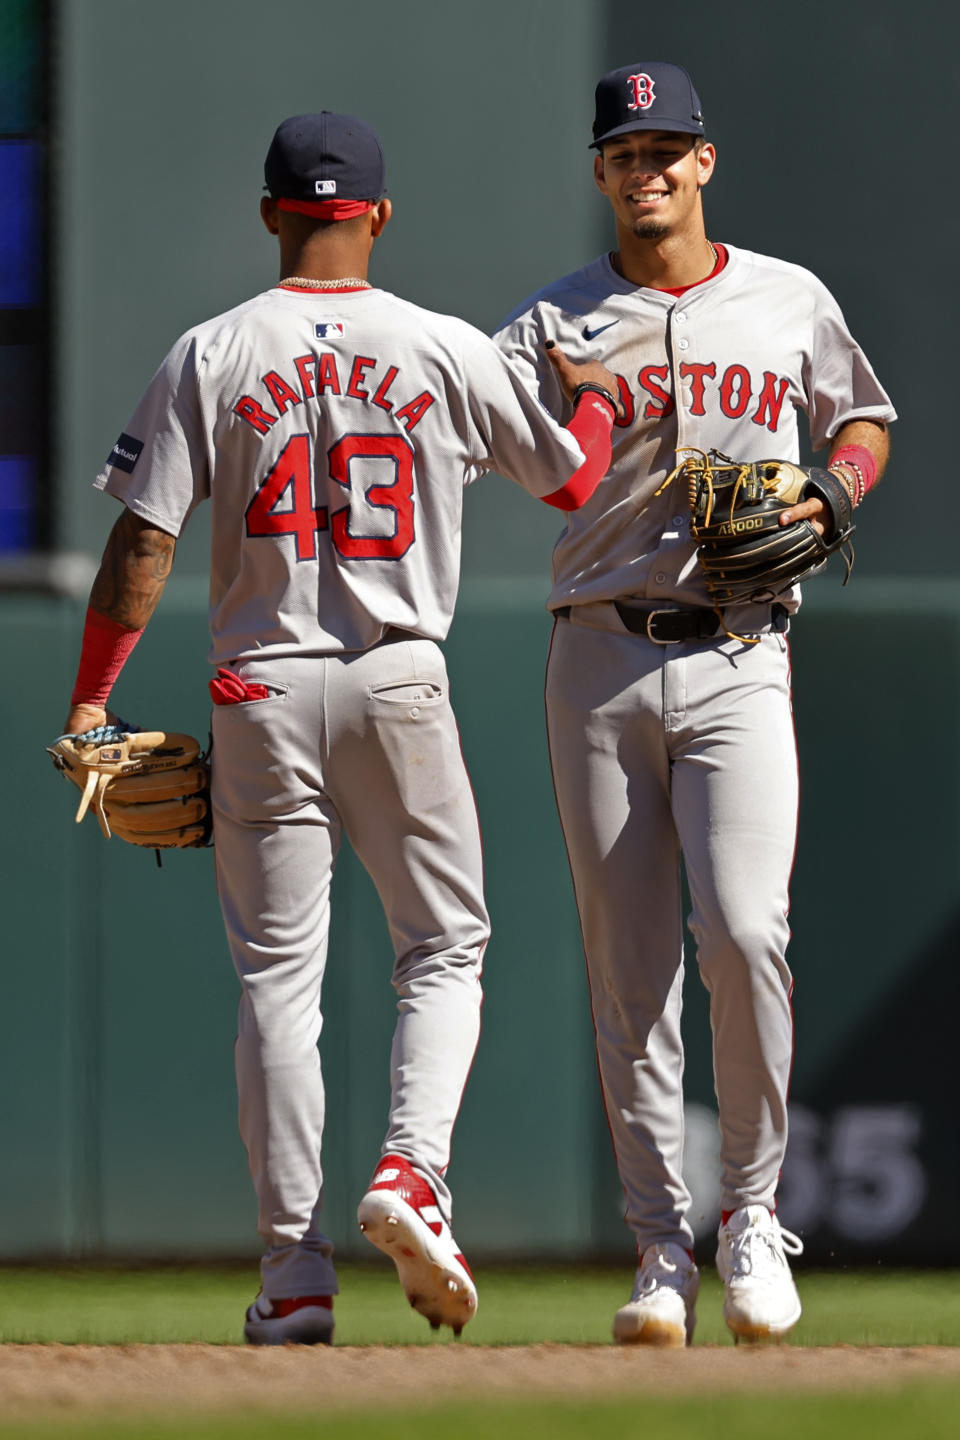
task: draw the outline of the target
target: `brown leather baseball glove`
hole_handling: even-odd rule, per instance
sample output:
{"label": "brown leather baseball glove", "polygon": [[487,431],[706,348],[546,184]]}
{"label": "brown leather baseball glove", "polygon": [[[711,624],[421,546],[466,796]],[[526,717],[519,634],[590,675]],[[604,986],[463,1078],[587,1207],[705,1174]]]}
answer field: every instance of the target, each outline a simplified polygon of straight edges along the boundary
{"label": "brown leather baseball glove", "polygon": [[204,846],[210,842],[209,763],[197,739],[185,734],[138,730],[121,722],[78,734],[63,734],[47,749],[56,767],[83,792],[75,819],[80,823],[91,806],[106,838],[113,833],[132,844],[158,849]]}

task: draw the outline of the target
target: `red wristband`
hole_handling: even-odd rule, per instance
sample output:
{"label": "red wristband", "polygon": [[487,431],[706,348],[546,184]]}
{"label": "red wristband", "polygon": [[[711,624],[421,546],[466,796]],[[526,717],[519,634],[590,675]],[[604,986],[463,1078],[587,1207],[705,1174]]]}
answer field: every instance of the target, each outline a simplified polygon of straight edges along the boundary
{"label": "red wristband", "polygon": [[70,706],[85,704],[105,706],[113,686],[129,655],[143,633],[143,629],[130,630],[89,607],[86,616],[79,665]]}
{"label": "red wristband", "polygon": [[854,505],[859,504],[863,497],[874,485],[877,479],[877,464],[874,456],[866,447],[858,445],[845,445],[830,456],[829,469],[836,465],[845,465],[852,471],[856,481],[856,493],[854,497]]}

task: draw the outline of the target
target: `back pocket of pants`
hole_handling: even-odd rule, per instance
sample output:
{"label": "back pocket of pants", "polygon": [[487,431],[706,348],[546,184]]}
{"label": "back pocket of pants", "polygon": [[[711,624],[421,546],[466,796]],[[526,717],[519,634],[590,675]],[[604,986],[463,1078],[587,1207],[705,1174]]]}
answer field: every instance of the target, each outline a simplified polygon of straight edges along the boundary
{"label": "back pocket of pants", "polygon": [[386,705],[406,708],[437,705],[444,701],[444,688],[435,682],[422,680],[410,680],[399,682],[389,682],[371,687],[370,692],[371,698]]}

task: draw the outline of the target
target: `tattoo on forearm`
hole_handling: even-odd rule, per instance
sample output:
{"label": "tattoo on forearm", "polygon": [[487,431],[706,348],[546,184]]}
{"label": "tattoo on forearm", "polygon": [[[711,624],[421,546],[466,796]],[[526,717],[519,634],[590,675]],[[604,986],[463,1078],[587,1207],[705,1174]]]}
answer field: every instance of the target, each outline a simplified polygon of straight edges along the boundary
{"label": "tattoo on forearm", "polygon": [[126,509],[115,524],[106,544],[100,569],[92,587],[90,602],[93,609],[129,629],[140,629],[147,623],[155,608],[171,570],[176,544],[174,537],[149,525]]}

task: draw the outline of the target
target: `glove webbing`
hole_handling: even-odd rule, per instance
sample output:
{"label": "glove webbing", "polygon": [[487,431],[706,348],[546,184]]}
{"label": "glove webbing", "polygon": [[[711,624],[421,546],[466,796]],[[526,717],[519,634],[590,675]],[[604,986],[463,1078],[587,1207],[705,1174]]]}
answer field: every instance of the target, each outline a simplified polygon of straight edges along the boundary
{"label": "glove webbing", "polygon": [[[693,453],[689,454],[670,473],[662,484],[654,493],[654,498],[658,497],[683,473],[687,474],[688,488],[688,507],[692,516],[697,496],[697,470],[701,465],[708,492],[707,512],[704,523],[709,524],[712,517],[714,502],[713,471],[708,454],[698,450],[694,453],[700,457],[699,463]],[[730,630],[726,623],[722,609],[711,595],[712,607],[724,632],[728,637],[747,644],[759,643],[761,636],[741,636]],[[734,487],[733,496],[735,500],[749,470],[749,466],[739,466],[740,472]],[[720,457],[726,463],[737,464],[726,457]],[[694,526],[690,532],[695,535]]]}

